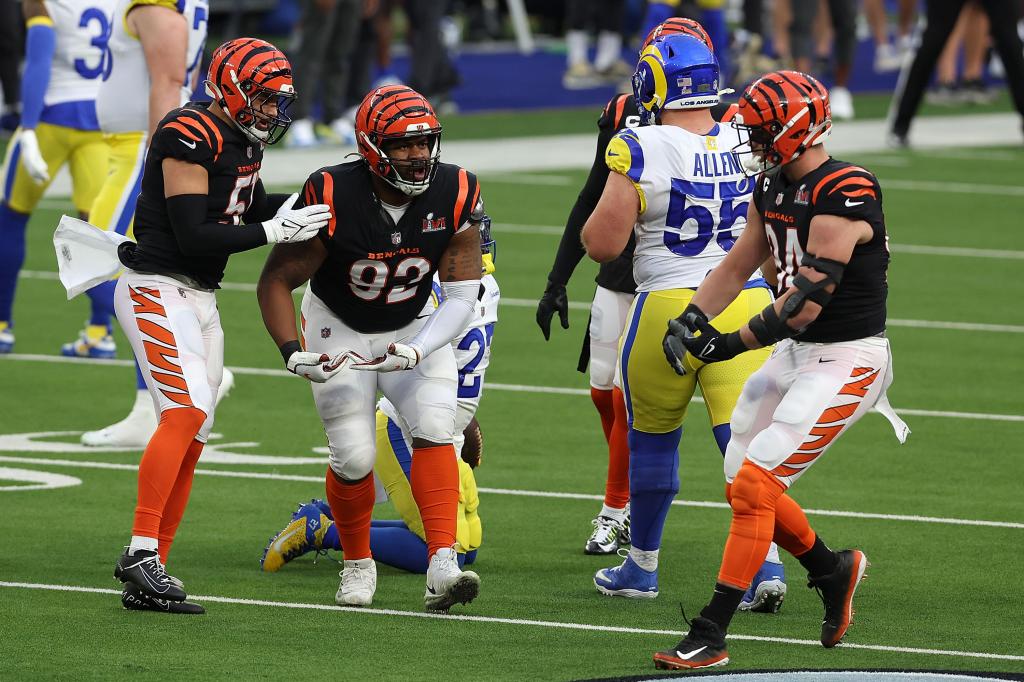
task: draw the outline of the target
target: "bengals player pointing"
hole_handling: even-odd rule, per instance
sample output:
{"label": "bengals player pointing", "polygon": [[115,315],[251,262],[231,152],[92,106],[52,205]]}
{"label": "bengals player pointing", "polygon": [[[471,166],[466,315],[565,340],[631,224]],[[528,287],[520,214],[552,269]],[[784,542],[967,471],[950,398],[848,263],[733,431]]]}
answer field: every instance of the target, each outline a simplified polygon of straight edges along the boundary
{"label": "bengals player pointing", "polygon": [[160,414],[159,425],[146,447],[139,468],[139,487],[131,543],[116,564],[115,576],[126,584],[125,608],[200,613],[203,607],[188,603],[181,582],[165,573],[164,563],[189,497],[194,468],[210,432],[223,366],[223,335],[215,298],[229,254],[271,243],[310,240],[331,216],[328,207],[321,204],[294,210],[284,197],[268,197],[259,178],[264,146],[280,140],[290,121],[284,111],[295,96],[289,63],[282,53],[265,41],[243,38],[224,43],[213,56],[206,88],[215,100],[209,106],[194,103],[172,111],[159,124],[148,153],[136,212],[135,233],[138,243],[124,242],[118,253],[127,269],[115,288],[115,309]]}
{"label": "bengals player pointing", "polygon": [[[340,208],[317,238],[299,245],[274,248],[259,281],[258,294],[264,321],[289,369],[309,361],[316,371],[299,373],[312,380],[313,396],[330,442],[330,464],[326,476],[327,497],[344,550],[344,568],[336,602],[345,605],[370,605],[376,588],[376,568],[370,552],[370,523],[374,503],[375,407],[379,388],[406,421],[414,441],[410,484],[422,519],[430,558],[426,579],[425,605],[428,610],[446,610],[454,604],[470,602],[479,590],[479,576],[459,570],[455,545],[459,476],[453,443],[457,397],[457,368],[450,342],[465,329],[475,310],[481,279],[480,188],[474,175],[459,167],[439,162],[441,126],[427,100],[405,86],[389,86],[369,92],[355,116],[360,159],[316,171],[305,184],[304,201]],[[311,279],[302,302],[302,342],[296,331],[292,290]],[[435,310],[430,298],[433,274],[437,271],[446,298]]]}

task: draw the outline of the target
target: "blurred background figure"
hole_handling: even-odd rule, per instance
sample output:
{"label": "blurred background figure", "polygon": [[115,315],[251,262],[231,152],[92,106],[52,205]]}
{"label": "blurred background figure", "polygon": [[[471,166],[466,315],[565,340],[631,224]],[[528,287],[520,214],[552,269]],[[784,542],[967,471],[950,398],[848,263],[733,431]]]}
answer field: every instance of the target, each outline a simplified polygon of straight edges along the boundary
{"label": "blurred background figure", "polygon": [[[824,25],[816,30],[815,23],[820,16],[823,20],[826,14],[830,20],[832,38],[833,78],[829,93],[833,118],[842,120],[854,118],[853,98],[848,88],[856,45],[856,19],[857,13],[856,0],[790,0],[791,17],[788,27],[791,56],[796,70],[809,74],[820,76],[820,69],[815,68],[815,36],[823,34]],[[781,4],[782,0],[776,0],[777,4]]]}
{"label": "blurred background figure", "polygon": [[[615,83],[631,78],[634,68],[621,59],[622,45],[622,25],[624,0],[566,0],[565,8],[567,64],[563,79],[563,86],[568,89],[580,89],[594,87],[605,82]],[[593,26],[597,34],[596,55],[592,65],[588,58],[589,26]]]}
{"label": "blurred background figure", "polygon": [[913,41],[912,31],[917,9],[918,0],[897,0],[898,16],[897,31],[894,40],[890,41],[889,22],[884,0],[863,0],[863,9],[875,43],[874,70],[879,73],[894,71],[898,70],[907,56],[911,53]]}
{"label": "blurred background figure", "polygon": [[[931,104],[949,106],[963,103],[986,104],[992,102],[993,96],[983,81],[985,63],[990,49],[989,24],[988,17],[978,2],[970,1],[963,9],[940,55],[936,70],[935,87],[926,94],[926,101]],[[958,78],[958,66],[962,50],[963,56],[963,67],[962,78]]]}
{"label": "blurred background figure", "polygon": [[[408,36],[411,70],[408,85],[428,99],[439,114],[453,113],[454,105],[450,97],[450,91],[459,84],[459,78],[446,45],[442,38],[442,17],[446,16],[449,3],[442,0],[405,0],[404,6],[408,19]],[[449,20],[447,25],[457,32]],[[452,41],[457,43],[457,38],[453,36]]]}
{"label": "blurred background figure", "polygon": [[11,0],[0,0],[0,84],[3,100],[0,104],[0,134],[9,134],[17,128],[20,117],[19,90],[20,84],[19,67],[24,50],[24,24],[20,4]]}

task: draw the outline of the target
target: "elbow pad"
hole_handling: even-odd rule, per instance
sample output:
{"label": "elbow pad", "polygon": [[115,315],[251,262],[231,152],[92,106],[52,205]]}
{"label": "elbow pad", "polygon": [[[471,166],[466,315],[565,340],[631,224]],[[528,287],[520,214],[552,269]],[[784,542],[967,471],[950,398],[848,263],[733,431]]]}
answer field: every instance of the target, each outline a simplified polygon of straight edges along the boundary
{"label": "elbow pad", "polygon": [[443,346],[448,344],[465,330],[474,313],[480,288],[480,280],[465,280],[467,281],[445,282],[440,283],[446,297],[430,316],[422,328],[408,344],[416,349],[421,359]]}

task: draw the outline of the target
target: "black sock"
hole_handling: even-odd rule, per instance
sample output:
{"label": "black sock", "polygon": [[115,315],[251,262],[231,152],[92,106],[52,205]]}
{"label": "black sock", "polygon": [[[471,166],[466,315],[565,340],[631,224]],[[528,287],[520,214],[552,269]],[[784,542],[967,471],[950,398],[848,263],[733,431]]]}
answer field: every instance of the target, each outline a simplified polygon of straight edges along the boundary
{"label": "black sock", "polygon": [[805,553],[796,557],[812,577],[820,577],[833,573],[837,564],[837,558],[834,552],[827,547],[817,535],[815,541],[811,549]]}
{"label": "black sock", "polygon": [[701,616],[716,623],[724,635],[728,628],[732,618],[742,599],[745,590],[728,586],[720,583],[716,583],[712,599],[701,612]]}

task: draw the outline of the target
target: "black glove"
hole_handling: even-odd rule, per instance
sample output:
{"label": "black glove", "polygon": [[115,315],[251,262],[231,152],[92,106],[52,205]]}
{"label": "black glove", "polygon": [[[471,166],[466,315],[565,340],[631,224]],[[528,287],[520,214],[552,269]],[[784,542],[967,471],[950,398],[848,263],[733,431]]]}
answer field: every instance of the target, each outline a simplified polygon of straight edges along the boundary
{"label": "black glove", "polygon": [[569,329],[568,312],[568,301],[565,285],[555,283],[549,280],[546,288],[538,304],[536,315],[536,320],[547,341],[550,337],[551,320],[556,310],[559,314],[562,329]]}
{"label": "black glove", "polygon": [[686,372],[683,360],[687,350],[682,338],[695,334],[699,329],[697,325],[698,321],[708,324],[708,318],[697,306],[689,304],[679,317],[669,321],[668,329],[663,340],[663,348],[667,361],[680,376],[685,376]]}
{"label": "black glove", "polygon": [[685,370],[681,360],[687,350],[696,358],[706,363],[726,361],[748,350],[741,338],[739,332],[723,333],[712,326],[702,311],[691,304],[680,317],[669,321],[666,335],[663,341],[663,349],[669,362],[677,373],[684,376]]}

